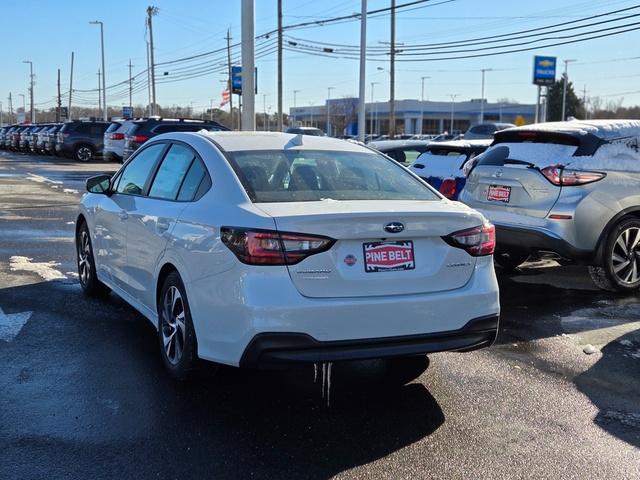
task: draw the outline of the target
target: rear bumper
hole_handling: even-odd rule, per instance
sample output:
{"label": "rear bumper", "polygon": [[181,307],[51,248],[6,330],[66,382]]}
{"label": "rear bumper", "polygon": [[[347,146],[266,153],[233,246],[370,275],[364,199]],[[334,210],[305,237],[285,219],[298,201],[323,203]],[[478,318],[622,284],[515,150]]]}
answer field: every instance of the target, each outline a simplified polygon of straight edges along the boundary
{"label": "rear bumper", "polygon": [[106,161],[114,161],[121,162],[123,159],[123,157],[115,152],[107,150],[104,150],[103,155],[103,159]]}
{"label": "rear bumper", "polygon": [[502,225],[496,224],[496,238],[498,249],[518,248],[520,249],[524,248],[533,251],[547,251],[554,252],[562,257],[585,262],[589,262],[595,255],[594,251],[579,249],[560,237],[556,236],[553,232],[543,229],[530,228]]}
{"label": "rear bumper", "polygon": [[498,330],[499,318],[496,314],[471,320],[461,329],[445,332],[427,334],[367,339],[332,341],[319,341],[306,334],[280,332],[259,334],[254,337],[245,350],[240,361],[240,367],[253,367],[297,363],[316,363],[385,358],[407,356],[446,351],[456,351],[461,352],[474,350],[490,346],[495,340]]}

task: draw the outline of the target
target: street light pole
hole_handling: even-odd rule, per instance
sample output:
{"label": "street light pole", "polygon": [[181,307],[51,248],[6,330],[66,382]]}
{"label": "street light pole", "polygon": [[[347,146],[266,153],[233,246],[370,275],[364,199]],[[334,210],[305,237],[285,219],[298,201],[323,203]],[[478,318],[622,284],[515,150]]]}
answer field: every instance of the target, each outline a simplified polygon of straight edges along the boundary
{"label": "street light pole", "polygon": [[481,97],[480,121],[480,123],[484,123],[484,115],[485,93],[485,72],[490,71],[492,71],[492,69],[481,69],[482,76]]}
{"label": "street light pole", "polygon": [[565,67],[563,81],[563,93],[562,110],[562,114],[561,121],[566,121],[566,97],[567,93],[568,73],[568,63],[577,61],[574,59],[564,60]]}
{"label": "street light pole", "polygon": [[24,94],[20,94],[18,95],[22,97],[23,114],[25,117],[24,121],[26,122],[26,111],[25,96]]}
{"label": "street light pole", "polygon": [[331,136],[331,132],[330,131],[331,127],[330,118],[330,108],[331,90],[335,89],[335,87],[328,87],[327,105],[326,110],[326,132],[327,136]]}
{"label": "street light pole", "polygon": [[367,0],[361,0],[361,27],[360,50],[359,90],[358,109],[358,140],[364,142],[366,127],[366,107],[365,103],[366,75],[366,41],[367,7]]}
{"label": "street light pole", "polygon": [[451,94],[450,96],[452,101],[451,102],[451,110],[450,129],[450,134],[453,134],[454,121],[454,117],[455,99],[459,94]]}
{"label": "street light pole", "polygon": [[[297,89],[299,90],[293,90],[293,98],[294,96],[293,104],[294,110],[297,106],[297,92],[298,94],[301,90]],[[295,116],[295,111],[293,116],[294,118],[294,122],[297,120]]]}
{"label": "street light pole", "polygon": [[242,119],[242,124],[243,130],[250,131],[256,130],[255,107],[255,73],[254,69],[255,65],[255,5],[254,0],[242,0],[241,5],[241,49],[242,71],[242,100],[243,104]]}
{"label": "street light pole", "polygon": [[370,134],[374,134],[374,131],[377,124],[376,125],[377,119],[377,108],[374,109],[374,86],[380,83],[381,82],[371,82],[371,109],[373,109],[373,111],[371,115],[371,123]]}
{"label": "street light pole", "polygon": [[432,77],[428,76],[422,76],[421,79],[421,107],[420,126],[420,130],[419,134],[423,134],[424,112],[424,83],[425,79],[429,79]]}
{"label": "street light pole", "polygon": [[33,65],[32,61],[27,60],[22,62],[30,64],[30,85],[29,89],[30,95],[30,119],[31,123],[35,123],[35,117],[34,94],[34,82]]}
{"label": "street light pole", "polygon": [[108,119],[108,111],[106,101],[106,81],[105,58],[104,42],[103,29],[103,22],[98,20],[89,22],[91,24],[100,25],[101,48],[102,66],[102,96],[103,114],[103,118],[106,122]]}

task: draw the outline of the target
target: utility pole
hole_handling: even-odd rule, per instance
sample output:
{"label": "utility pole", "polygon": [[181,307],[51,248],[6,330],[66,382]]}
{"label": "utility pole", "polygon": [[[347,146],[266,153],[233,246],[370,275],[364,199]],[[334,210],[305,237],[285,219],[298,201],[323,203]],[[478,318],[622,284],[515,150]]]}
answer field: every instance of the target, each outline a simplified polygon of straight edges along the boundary
{"label": "utility pole", "polygon": [[148,105],[147,109],[148,113],[147,114],[149,117],[152,116],[152,105],[151,82],[151,73],[149,53],[149,41],[146,42],[147,46],[147,75]]}
{"label": "utility pole", "polygon": [[61,120],[61,110],[62,106],[61,95],[60,72],[60,69],[58,69],[57,72],[58,76],[57,77],[57,88],[58,92],[57,99],[56,123],[59,123]]}
{"label": "utility pole", "polygon": [[278,0],[277,9],[277,18],[278,16],[277,25],[278,34],[277,41],[278,45],[277,60],[278,64],[277,69],[277,93],[278,97],[277,102],[278,115],[277,124],[277,131],[282,132],[283,130],[283,84],[282,80],[283,74],[282,70],[283,66],[283,37],[282,14],[282,0]]}
{"label": "utility pole", "polygon": [[574,62],[577,60],[571,59],[567,60],[564,60],[565,68],[563,78],[563,93],[562,110],[562,114],[561,121],[566,121],[566,97],[567,93],[568,73],[568,65],[570,62]]}
{"label": "utility pole", "polygon": [[[370,116],[371,123],[370,130],[370,134],[373,134],[376,128],[377,112],[377,106]],[[378,82],[371,82],[371,109],[375,108],[374,107],[374,86],[380,83]]]}
{"label": "utility pole", "polygon": [[214,100],[212,99],[210,99],[210,121],[213,121],[213,116]]}
{"label": "utility pole", "polygon": [[390,89],[389,112],[389,129],[388,134],[390,138],[394,137],[396,132],[395,125],[395,55],[396,51],[395,38],[395,0],[391,0],[391,6],[390,17],[391,21],[390,42]]}
{"label": "utility pole", "polygon": [[358,140],[364,142],[366,127],[366,109],[365,100],[366,68],[366,34],[367,12],[367,0],[362,0],[361,5],[361,27],[360,50],[359,92],[358,107]]}
{"label": "utility pole", "polygon": [[129,107],[132,107],[133,105],[132,101],[133,87],[132,66],[131,59],[129,59],[129,65],[128,63],[129,73]]}
{"label": "utility pole", "polygon": [[99,68],[97,73],[98,79],[98,117],[100,117],[102,113],[101,94],[101,72]]}
{"label": "utility pole", "polygon": [[29,89],[30,97],[30,122],[35,124],[35,116],[34,93],[34,82],[33,65],[32,61],[27,60],[22,62],[30,64],[30,85]]}
{"label": "utility pole", "polygon": [[267,94],[263,94],[263,127],[264,131],[267,131],[266,122],[266,100]]}
{"label": "utility pole", "polygon": [[148,14],[147,22],[149,33],[149,51],[150,67],[151,89],[151,106],[150,110],[152,115],[156,113],[156,95],[155,72],[154,51],[153,38],[152,17],[158,13],[158,8],[150,5],[147,9],[147,16]]}
{"label": "utility pole", "polygon": [[68,115],[67,120],[71,120],[72,116],[72,112],[71,110],[72,104],[73,82],[74,59],[74,53],[72,50],[71,58],[70,79],[69,91],[68,110]]}
{"label": "utility pole", "polygon": [[10,91],[8,99],[9,105],[9,122],[12,123],[13,123],[13,109],[12,98],[12,94]]}
{"label": "utility pole", "polygon": [[450,96],[452,101],[451,102],[451,114],[450,125],[450,129],[449,133],[453,135],[454,121],[455,100],[455,98],[460,94],[451,94]]}
{"label": "utility pole", "polygon": [[484,122],[484,120],[485,88],[485,72],[490,71],[492,71],[492,69],[481,69],[482,77],[481,98],[480,120],[480,124]]}
{"label": "utility pole", "polygon": [[3,119],[3,114],[2,105],[3,107],[1,100],[0,102],[0,127],[4,126]]}
{"label": "utility pole", "polygon": [[421,79],[421,109],[420,126],[420,130],[419,134],[423,134],[424,126],[423,128],[424,122],[424,103],[425,99],[424,96],[424,83],[425,79],[429,79],[432,77],[428,76],[422,76]]}
{"label": "utility pole", "polygon": [[587,100],[587,88],[585,83],[583,90],[583,100],[584,118],[585,120],[588,119]]}
{"label": "utility pole", "polygon": [[535,114],[534,119],[534,123],[538,123],[539,122],[541,106],[541,87],[539,84],[537,87],[537,97]]}
{"label": "utility pole", "polygon": [[327,136],[331,136],[331,131],[330,110],[331,90],[335,89],[335,87],[328,87],[328,93],[326,111],[326,132],[325,132]]}
{"label": "utility pole", "polygon": [[241,7],[241,47],[242,69],[242,99],[243,103],[242,118],[242,126],[243,130],[252,131],[256,130],[255,115],[255,13],[255,7],[254,0],[242,0]]}
{"label": "utility pole", "polygon": [[[293,104],[294,110],[297,106],[297,93],[301,91],[302,90],[293,90]],[[295,111],[294,114],[294,121],[296,120],[295,115]]]}
{"label": "utility pole", "polygon": [[232,131],[234,128],[233,102],[232,72],[231,57],[231,43],[230,29],[228,29],[227,34],[225,38],[227,43],[227,55],[228,77],[229,100],[230,110],[230,117],[231,123],[230,127]]}
{"label": "utility pole", "polygon": [[103,117],[104,121],[108,121],[108,110],[106,102],[106,80],[105,57],[104,41],[103,28],[103,21],[91,21],[90,24],[100,25],[101,50],[102,70],[102,97]]}

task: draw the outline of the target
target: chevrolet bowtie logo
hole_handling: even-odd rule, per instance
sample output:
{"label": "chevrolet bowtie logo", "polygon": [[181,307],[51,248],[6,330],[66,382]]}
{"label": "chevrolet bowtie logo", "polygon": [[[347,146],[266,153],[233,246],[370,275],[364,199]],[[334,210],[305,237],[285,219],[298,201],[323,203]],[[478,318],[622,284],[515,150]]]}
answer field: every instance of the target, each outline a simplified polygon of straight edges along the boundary
{"label": "chevrolet bowtie logo", "polygon": [[541,60],[539,63],[539,65],[546,68],[546,67],[550,67],[554,65],[554,62],[550,60],[546,59],[545,60]]}

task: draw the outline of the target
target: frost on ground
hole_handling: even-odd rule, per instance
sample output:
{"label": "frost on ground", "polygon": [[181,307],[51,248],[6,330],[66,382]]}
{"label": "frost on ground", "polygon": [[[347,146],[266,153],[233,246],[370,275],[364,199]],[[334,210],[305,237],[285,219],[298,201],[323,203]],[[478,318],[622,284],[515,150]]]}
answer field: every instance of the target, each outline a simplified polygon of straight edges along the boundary
{"label": "frost on ground", "polygon": [[12,256],[9,261],[10,271],[24,271],[38,274],[42,278],[47,281],[67,279],[67,276],[58,270],[54,268],[60,265],[60,263],[54,261],[44,262],[33,262],[32,258],[21,256]]}

